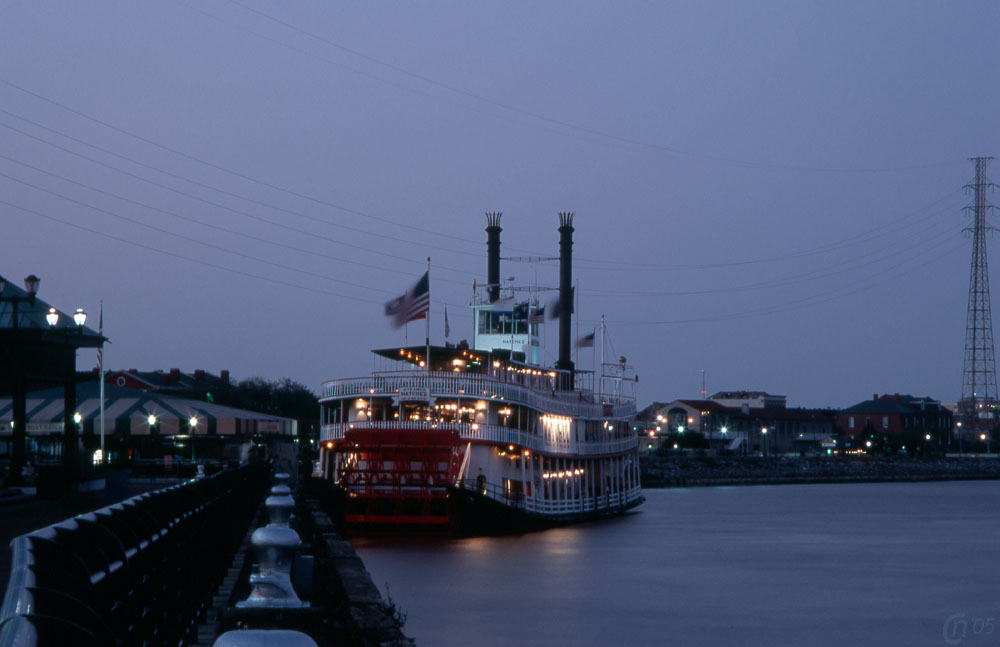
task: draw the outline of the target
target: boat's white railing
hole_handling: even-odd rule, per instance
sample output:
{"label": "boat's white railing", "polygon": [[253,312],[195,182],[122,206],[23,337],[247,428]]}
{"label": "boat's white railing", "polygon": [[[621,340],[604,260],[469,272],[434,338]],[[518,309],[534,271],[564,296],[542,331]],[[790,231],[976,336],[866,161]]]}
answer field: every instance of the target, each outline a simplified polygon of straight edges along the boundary
{"label": "boat's white railing", "polygon": [[635,400],[625,396],[600,395],[600,401],[594,402],[594,393],[586,391],[561,392],[557,391],[543,392],[518,384],[483,375],[451,374],[444,372],[431,372],[402,371],[377,373],[370,376],[332,380],[323,383],[321,401],[349,397],[393,397],[403,394],[414,397],[420,394],[428,394],[432,397],[446,397],[486,399],[496,398],[504,401],[526,405],[542,412],[580,418],[628,418],[635,414]]}
{"label": "boat's white railing", "polygon": [[636,449],[638,445],[638,437],[633,433],[626,432],[627,436],[599,441],[577,442],[570,438],[568,442],[555,443],[549,442],[544,438],[519,430],[491,424],[439,423],[416,421],[370,421],[327,424],[321,427],[321,442],[343,440],[347,431],[354,428],[362,429],[411,430],[451,429],[458,431],[460,437],[463,441],[494,443],[502,445],[514,445],[519,448],[546,454],[585,455],[590,456],[622,453]]}
{"label": "boat's white railing", "polygon": [[629,506],[641,499],[641,488],[637,486],[629,489],[597,496],[586,496],[570,499],[547,499],[523,494],[519,492],[510,492],[494,484],[485,484],[467,480],[456,481],[456,487],[476,492],[481,495],[508,506],[538,514],[556,516],[584,513],[594,513],[619,509]]}

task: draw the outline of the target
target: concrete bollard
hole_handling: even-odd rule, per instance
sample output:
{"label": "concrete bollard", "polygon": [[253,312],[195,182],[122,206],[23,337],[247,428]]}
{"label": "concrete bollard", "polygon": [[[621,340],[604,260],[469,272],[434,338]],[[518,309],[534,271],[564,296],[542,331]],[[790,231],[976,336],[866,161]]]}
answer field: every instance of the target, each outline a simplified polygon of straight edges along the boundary
{"label": "concrete bollard", "polygon": [[272,495],[265,500],[265,506],[268,515],[269,525],[274,526],[282,526],[287,528],[294,508],[294,500],[292,496],[286,492],[282,493],[281,487],[287,490],[287,487],[281,486],[276,486],[272,488]]}
{"label": "concrete bollard", "polygon": [[290,575],[292,563],[295,554],[302,545],[298,535],[288,524],[294,505],[294,499],[286,492],[288,487],[280,484],[271,489],[278,492],[265,500],[269,521],[267,526],[255,530],[251,537],[251,543],[258,558],[259,572],[250,576],[250,582],[253,587],[250,596],[237,604],[237,608],[302,608],[310,606],[298,598],[292,585]]}

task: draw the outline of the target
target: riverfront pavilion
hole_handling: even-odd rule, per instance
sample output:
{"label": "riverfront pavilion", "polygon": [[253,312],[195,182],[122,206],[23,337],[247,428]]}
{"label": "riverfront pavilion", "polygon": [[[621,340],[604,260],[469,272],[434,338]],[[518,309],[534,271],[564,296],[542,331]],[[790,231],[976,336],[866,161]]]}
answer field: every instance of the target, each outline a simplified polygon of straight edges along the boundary
{"label": "riverfront pavilion", "polygon": [[[157,393],[106,385],[104,427],[108,463],[123,463],[130,458],[159,458],[166,455],[221,458],[223,453],[236,457],[235,445],[243,446],[255,439],[280,437],[290,439],[297,435],[297,420]],[[100,382],[94,380],[76,385],[76,402],[67,411],[61,389],[49,389],[28,393],[26,399],[27,452],[34,463],[49,463],[58,461],[63,450],[65,420],[69,418],[73,434],[82,441],[84,452],[91,458],[100,446]],[[0,454],[11,446],[12,399],[0,397]]]}
{"label": "riverfront pavilion", "polygon": [[24,289],[0,275],[0,396],[6,396],[10,403],[2,433],[9,439],[0,445],[7,450],[0,460],[8,465],[6,481],[10,483],[20,483],[21,469],[25,465],[27,433],[26,400],[29,391],[54,387],[64,404],[61,422],[68,433],[62,434],[61,460],[69,478],[81,478],[85,466],[79,462],[73,415],[76,398],[76,356],[78,348],[99,348],[107,339],[85,325],[87,314],[80,308],[70,316],[37,297],[40,281],[34,274],[24,279]]}

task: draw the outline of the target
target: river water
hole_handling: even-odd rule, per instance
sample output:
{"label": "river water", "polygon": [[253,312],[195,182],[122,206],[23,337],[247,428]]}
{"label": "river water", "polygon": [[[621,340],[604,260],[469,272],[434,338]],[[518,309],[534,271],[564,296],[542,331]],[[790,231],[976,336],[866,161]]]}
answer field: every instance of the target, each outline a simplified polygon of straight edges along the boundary
{"label": "river water", "polygon": [[505,537],[357,539],[354,544],[376,582],[408,616],[405,630],[422,647],[486,647],[656,645],[1000,645],[1000,481],[970,482],[793,485],[647,490],[647,502],[623,518]]}

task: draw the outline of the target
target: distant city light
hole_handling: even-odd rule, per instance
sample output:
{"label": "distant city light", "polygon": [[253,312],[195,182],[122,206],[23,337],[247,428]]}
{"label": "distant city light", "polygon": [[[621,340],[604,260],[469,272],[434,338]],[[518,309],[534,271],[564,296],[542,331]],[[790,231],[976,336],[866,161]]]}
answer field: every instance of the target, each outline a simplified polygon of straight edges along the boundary
{"label": "distant city light", "polygon": [[157,421],[157,418],[155,414],[149,414],[147,418],[147,423],[151,426],[155,425]]}

